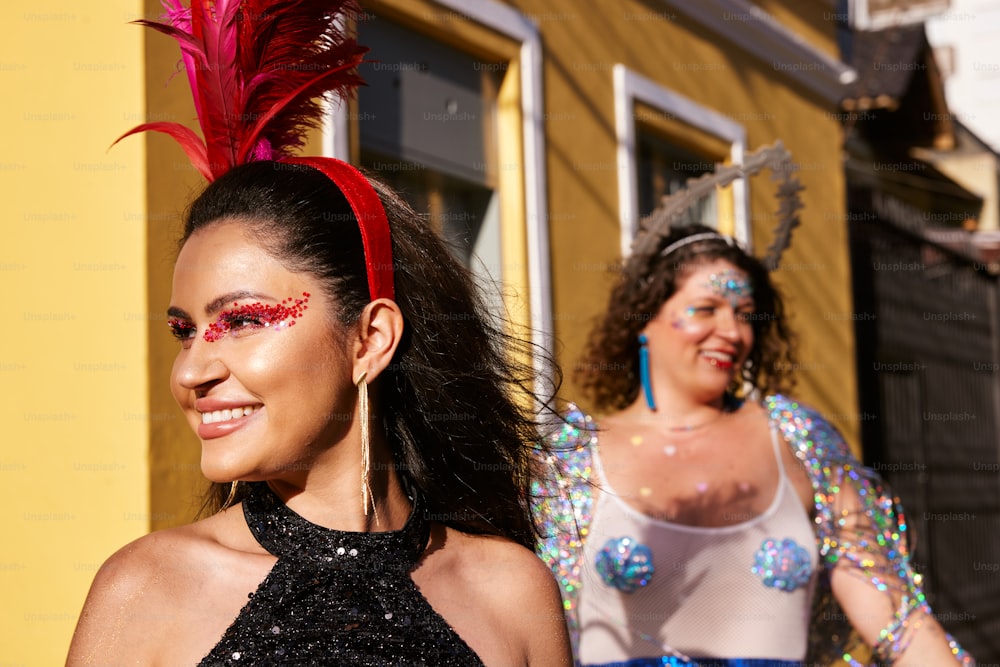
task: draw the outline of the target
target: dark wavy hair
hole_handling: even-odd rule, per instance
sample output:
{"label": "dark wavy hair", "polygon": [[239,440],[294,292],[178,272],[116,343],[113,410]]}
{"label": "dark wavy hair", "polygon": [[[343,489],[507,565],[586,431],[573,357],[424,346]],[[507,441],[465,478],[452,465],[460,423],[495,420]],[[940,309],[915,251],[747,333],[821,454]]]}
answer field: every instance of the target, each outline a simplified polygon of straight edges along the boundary
{"label": "dark wavy hair", "polygon": [[[541,428],[533,410],[549,403],[534,396],[533,360],[549,358],[530,344],[506,334],[502,322],[486,310],[470,271],[456,259],[429,225],[386,185],[369,177],[385,208],[391,231],[396,300],[404,319],[404,333],[391,363],[376,380],[378,389],[373,395],[373,427],[384,429],[395,466],[407,488],[420,494],[425,512],[435,520],[465,532],[504,536],[531,548],[537,535],[528,508],[530,459]],[[196,232],[226,219],[235,219],[290,270],[308,272],[320,280],[338,309],[335,321],[350,327],[370,301],[361,236],[356,218],[341,191],[325,175],[310,167],[262,160],[235,168],[209,185],[189,209],[181,244]],[[203,511],[221,508],[231,489],[229,484],[212,484]],[[558,372],[552,364],[548,370],[558,386]]]}
{"label": "dark wavy hair", "polygon": [[738,247],[718,238],[694,241],[673,251],[665,258],[661,253],[669,245],[691,235],[716,231],[703,225],[689,225],[672,229],[648,257],[629,257],[610,296],[608,308],[598,320],[589,337],[583,356],[574,369],[574,378],[598,410],[609,411],[624,409],[637,398],[639,390],[638,356],[639,350],[638,335],[648,322],[657,315],[663,303],[677,291],[691,271],[716,260],[725,260],[746,273],[754,289],[755,310],[752,321],[754,344],[747,361],[731,388],[732,394],[741,395],[743,382],[748,382],[763,395],[789,391],[794,383],[792,376],[795,342],[787,323],[783,301],[761,262]]}

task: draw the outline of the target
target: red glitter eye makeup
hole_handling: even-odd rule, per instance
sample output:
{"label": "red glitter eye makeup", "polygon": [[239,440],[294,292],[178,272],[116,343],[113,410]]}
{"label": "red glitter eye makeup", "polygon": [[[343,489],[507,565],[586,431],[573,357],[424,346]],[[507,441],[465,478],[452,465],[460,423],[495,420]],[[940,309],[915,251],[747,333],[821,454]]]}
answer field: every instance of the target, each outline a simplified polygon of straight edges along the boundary
{"label": "red glitter eye makeup", "polygon": [[233,308],[220,313],[216,321],[210,324],[202,335],[207,342],[216,342],[228,334],[268,328],[278,330],[294,325],[297,318],[301,317],[307,307],[310,294],[304,291],[301,298],[285,298],[278,304],[270,305],[257,302],[243,305],[233,304]]}
{"label": "red glitter eye makeup", "polygon": [[177,339],[182,341],[193,337],[196,328],[191,322],[180,319],[172,318],[168,320],[168,326],[173,336]]}

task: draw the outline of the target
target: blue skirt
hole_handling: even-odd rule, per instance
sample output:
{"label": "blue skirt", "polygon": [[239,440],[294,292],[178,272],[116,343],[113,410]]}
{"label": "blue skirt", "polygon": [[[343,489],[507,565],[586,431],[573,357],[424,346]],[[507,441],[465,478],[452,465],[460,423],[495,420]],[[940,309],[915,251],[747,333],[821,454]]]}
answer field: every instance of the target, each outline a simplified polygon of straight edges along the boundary
{"label": "blue skirt", "polygon": [[692,657],[690,661],[674,656],[666,656],[657,658],[637,658],[622,662],[595,664],[588,664],[583,667],[802,667],[803,663],[799,661],[761,658],[702,658]]}

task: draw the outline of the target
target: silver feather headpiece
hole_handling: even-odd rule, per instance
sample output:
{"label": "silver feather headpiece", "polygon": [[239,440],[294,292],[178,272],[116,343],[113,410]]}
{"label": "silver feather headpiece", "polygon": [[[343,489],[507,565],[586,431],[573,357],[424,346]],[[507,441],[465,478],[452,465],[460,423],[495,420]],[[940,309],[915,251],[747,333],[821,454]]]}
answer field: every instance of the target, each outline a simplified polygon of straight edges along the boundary
{"label": "silver feather headpiece", "polygon": [[[754,175],[765,169],[769,169],[773,181],[777,181],[777,197],[779,205],[776,215],[778,220],[771,243],[761,261],[768,270],[772,271],[779,267],[781,254],[790,244],[792,230],[801,223],[797,212],[804,207],[798,193],[804,189],[795,175],[798,169],[780,140],[771,145],[761,148],[747,155],[742,163],[730,165],[717,164],[714,171],[688,180],[684,188],[663,198],[660,206],[640,222],[640,230],[633,243],[631,253],[625,264],[625,273],[635,279],[643,278],[654,256],[668,254],[660,250],[663,239],[669,235],[673,227],[682,221],[686,213],[718,188],[728,185],[738,178]],[[696,241],[692,236],[681,240],[666,249],[670,251]],[[734,246],[736,241],[720,234],[711,236]],[[707,235],[696,240],[709,240]]]}

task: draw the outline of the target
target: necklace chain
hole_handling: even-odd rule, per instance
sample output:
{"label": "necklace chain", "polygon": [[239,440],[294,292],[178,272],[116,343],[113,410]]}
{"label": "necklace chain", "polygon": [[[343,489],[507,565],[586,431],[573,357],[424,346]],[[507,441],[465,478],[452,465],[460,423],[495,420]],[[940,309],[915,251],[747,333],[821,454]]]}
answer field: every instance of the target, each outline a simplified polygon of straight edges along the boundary
{"label": "necklace chain", "polygon": [[730,414],[730,410],[724,407],[720,410],[719,414],[703,422],[696,424],[691,424],[676,426],[667,426],[668,432],[675,433],[691,432],[708,426],[720,420],[727,415]]}
{"label": "necklace chain", "polygon": [[667,426],[669,433],[682,433],[695,431],[708,426],[720,420],[724,417],[736,411],[740,406],[740,401],[734,398],[730,395],[726,394],[723,399],[723,403],[717,415],[701,423],[675,426]]}

